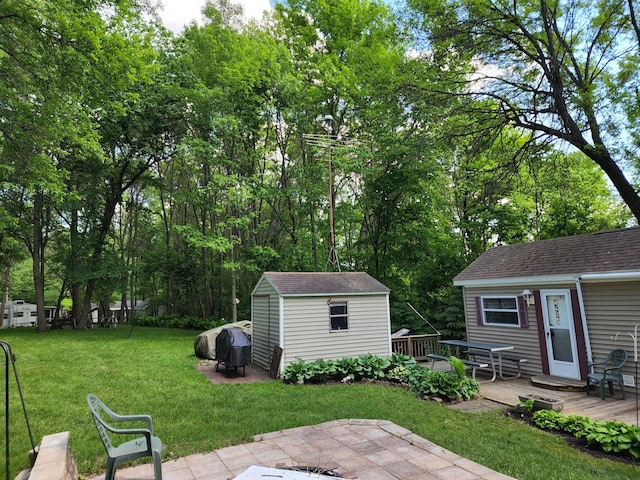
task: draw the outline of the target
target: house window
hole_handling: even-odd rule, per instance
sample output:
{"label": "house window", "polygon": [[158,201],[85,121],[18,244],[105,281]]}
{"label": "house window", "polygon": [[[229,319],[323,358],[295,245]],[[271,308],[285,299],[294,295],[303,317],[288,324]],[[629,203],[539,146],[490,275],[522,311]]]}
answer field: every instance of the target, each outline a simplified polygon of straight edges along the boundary
{"label": "house window", "polygon": [[348,317],[347,302],[329,302],[330,314],[330,331],[341,331],[348,330]]}
{"label": "house window", "polygon": [[517,297],[513,296],[514,297],[482,297],[482,314],[484,319],[484,323],[488,325],[520,326],[519,319]]}

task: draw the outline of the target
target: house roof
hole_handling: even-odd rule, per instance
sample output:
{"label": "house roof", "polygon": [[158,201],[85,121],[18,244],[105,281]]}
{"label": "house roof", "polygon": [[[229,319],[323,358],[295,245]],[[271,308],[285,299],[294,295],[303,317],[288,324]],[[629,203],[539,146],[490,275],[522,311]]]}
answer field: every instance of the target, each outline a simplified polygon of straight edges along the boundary
{"label": "house roof", "polygon": [[265,272],[263,276],[276,290],[281,295],[327,295],[350,294],[388,294],[391,290],[365,272]]}
{"label": "house roof", "polygon": [[640,227],[628,228],[520,244],[497,246],[486,251],[454,278],[454,285],[462,285],[509,278],[550,277],[576,277],[588,274],[603,274],[640,272]]}

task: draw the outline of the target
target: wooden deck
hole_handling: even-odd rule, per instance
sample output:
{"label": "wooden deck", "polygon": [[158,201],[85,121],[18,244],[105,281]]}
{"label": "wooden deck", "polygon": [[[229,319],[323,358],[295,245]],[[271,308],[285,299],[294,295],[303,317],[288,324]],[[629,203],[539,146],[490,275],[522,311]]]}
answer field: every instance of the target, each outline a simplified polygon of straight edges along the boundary
{"label": "wooden deck", "polygon": [[625,388],[626,400],[622,400],[621,393],[617,389],[614,396],[610,396],[608,390],[605,402],[601,400],[597,387],[592,387],[589,395],[584,391],[567,391],[543,388],[533,385],[530,378],[523,377],[519,379],[502,380],[486,383],[481,383],[480,393],[484,398],[507,405],[514,406],[519,402],[518,395],[524,395],[531,393],[553,398],[558,398],[564,400],[563,414],[576,414],[586,416],[593,420],[617,420],[630,425],[638,425],[638,398],[635,388]]}

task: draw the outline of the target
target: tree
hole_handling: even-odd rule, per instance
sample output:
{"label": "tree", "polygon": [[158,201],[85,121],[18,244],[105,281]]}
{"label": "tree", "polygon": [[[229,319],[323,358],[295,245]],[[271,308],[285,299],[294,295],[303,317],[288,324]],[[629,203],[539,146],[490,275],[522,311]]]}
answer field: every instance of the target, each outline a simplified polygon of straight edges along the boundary
{"label": "tree", "polygon": [[[473,2],[409,0],[410,6],[422,15],[420,28],[427,33],[431,60],[442,66],[442,75],[450,85],[458,85],[455,94],[473,97],[492,98],[497,105],[484,113],[501,120],[503,126],[510,125],[530,134],[530,145],[544,138],[562,141],[585,154],[603,170],[636,219],[640,221],[640,197],[629,176],[629,171],[637,166],[640,128],[635,120],[639,111],[636,86],[640,73],[640,30],[636,22],[635,1],[611,0],[585,2],[578,0],[482,0]],[[449,90],[444,82],[434,89]],[[466,90],[459,90],[460,81],[466,82]],[[474,109],[479,104],[469,103]]]}

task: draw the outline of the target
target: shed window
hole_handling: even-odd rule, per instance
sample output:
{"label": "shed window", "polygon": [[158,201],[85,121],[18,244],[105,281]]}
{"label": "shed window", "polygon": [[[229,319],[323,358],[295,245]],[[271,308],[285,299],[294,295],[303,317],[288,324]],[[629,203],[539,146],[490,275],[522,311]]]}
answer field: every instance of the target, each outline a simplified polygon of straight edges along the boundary
{"label": "shed window", "polygon": [[511,296],[509,297],[482,297],[482,313],[484,320],[484,324],[505,325],[520,326],[518,310],[517,297],[515,296]]}
{"label": "shed window", "polygon": [[348,330],[348,317],[347,302],[329,302],[330,312],[330,331],[341,331]]}

